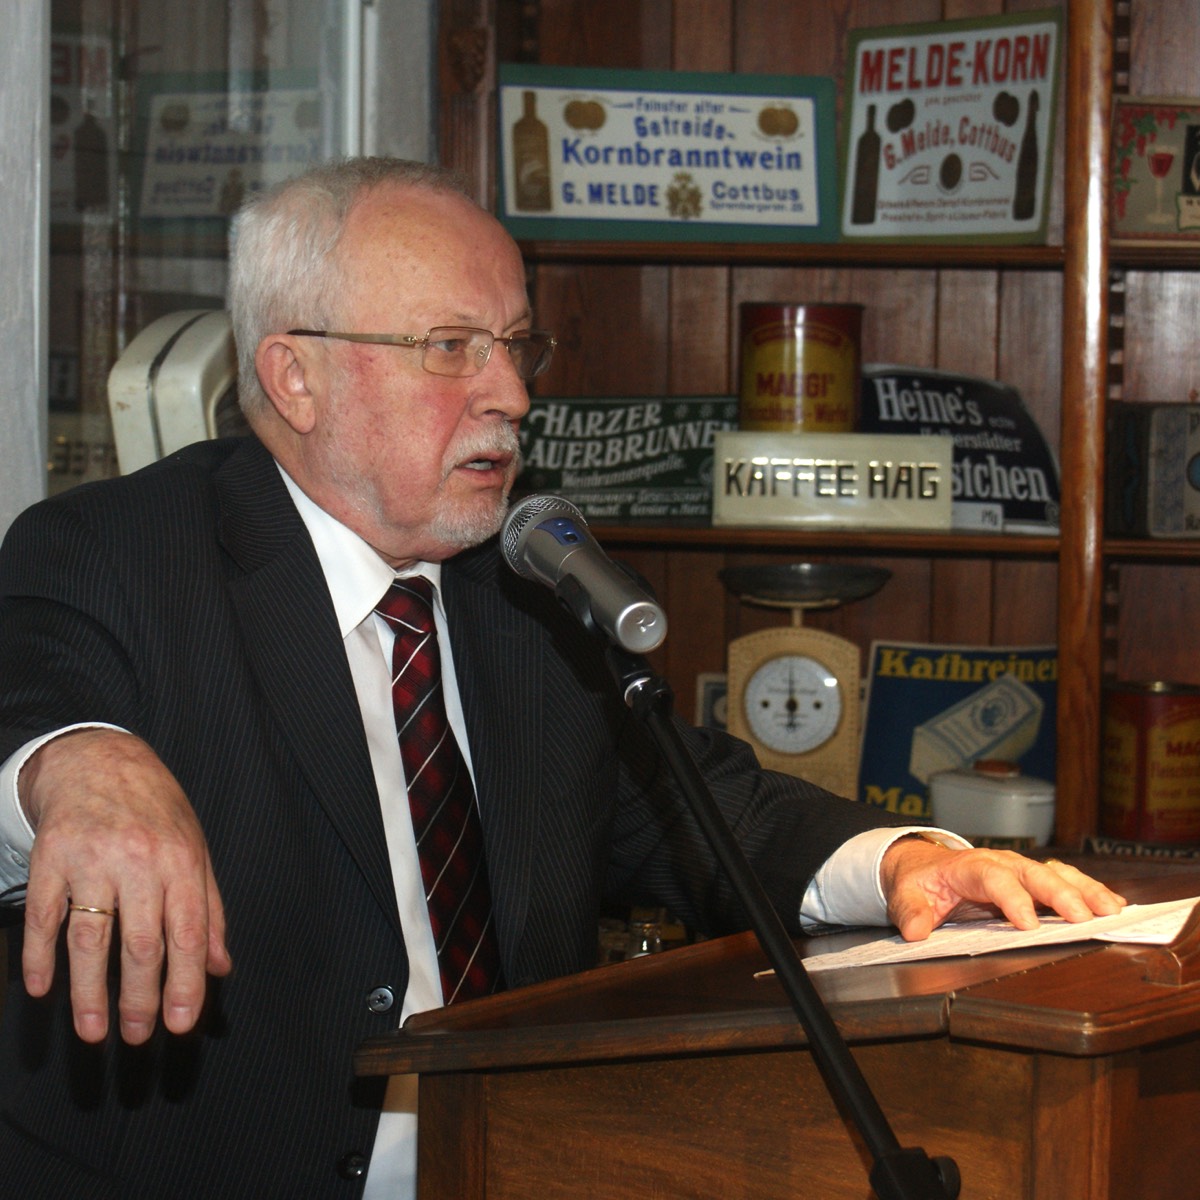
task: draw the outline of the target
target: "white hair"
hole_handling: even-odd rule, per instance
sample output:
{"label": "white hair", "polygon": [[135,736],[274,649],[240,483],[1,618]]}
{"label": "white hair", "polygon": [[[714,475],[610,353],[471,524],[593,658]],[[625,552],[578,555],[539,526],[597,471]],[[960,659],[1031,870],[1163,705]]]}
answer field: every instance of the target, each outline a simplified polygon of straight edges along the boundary
{"label": "white hair", "polygon": [[341,293],[341,269],[336,250],[352,208],[365,192],[382,185],[393,184],[456,194],[474,201],[463,179],[454,172],[432,164],[383,157],[362,157],[327,162],[253,196],[238,212],[232,226],[228,301],[239,358],[239,403],[247,419],[263,409],[267,401],[258,380],[254,362],[257,346],[265,336],[295,328],[326,328],[334,321],[336,297]]}

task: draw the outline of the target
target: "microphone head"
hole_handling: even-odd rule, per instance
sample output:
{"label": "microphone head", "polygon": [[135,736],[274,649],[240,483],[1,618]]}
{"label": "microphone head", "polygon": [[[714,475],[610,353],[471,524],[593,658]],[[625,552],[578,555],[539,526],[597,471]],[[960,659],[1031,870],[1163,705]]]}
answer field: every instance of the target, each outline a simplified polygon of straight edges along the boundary
{"label": "microphone head", "polygon": [[524,544],[530,531],[540,519],[547,516],[567,517],[586,529],[587,523],[581,511],[572,503],[560,497],[549,495],[532,495],[520,501],[512,508],[502,527],[500,538],[501,553],[510,568],[521,577],[537,580],[537,576],[527,563],[524,553]]}

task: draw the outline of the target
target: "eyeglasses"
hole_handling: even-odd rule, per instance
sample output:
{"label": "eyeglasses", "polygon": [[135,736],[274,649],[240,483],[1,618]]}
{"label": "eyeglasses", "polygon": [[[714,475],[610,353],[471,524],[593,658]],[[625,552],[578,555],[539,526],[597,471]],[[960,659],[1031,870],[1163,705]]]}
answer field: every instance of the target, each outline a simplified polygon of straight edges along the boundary
{"label": "eyeglasses", "polygon": [[485,329],[470,327],[433,327],[425,335],[363,334],[304,329],[289,330],[289,335],[327,338],[357,343],[388,345],[422,350],[421,367],[427,372],[446,377],[468,377],[480,373],[489,361],[494,343],[502,343],[507,349],[515,369],[522,379],[529,380],[541,374],[550,363],[556,343],[555,337],[545,331],[524,330],[507,337],[498,337]]}

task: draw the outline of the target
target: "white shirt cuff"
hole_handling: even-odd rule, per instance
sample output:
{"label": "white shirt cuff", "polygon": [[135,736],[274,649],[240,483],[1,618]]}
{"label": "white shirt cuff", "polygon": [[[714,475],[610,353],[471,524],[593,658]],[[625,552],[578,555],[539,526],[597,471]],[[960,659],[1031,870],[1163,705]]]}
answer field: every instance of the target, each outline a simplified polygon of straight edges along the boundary
{"label": "white shirt cuff", "polygon": [[0,766],[0,893],[27,883],[29,858],[36,835],[21,806],[17,786],[21,769],[33,754],[44,745],[55,738],[67,733],[86,728],[106,728],[126,732],[118,727],[100,722],[84,722],[68,726],[34,739],[27,743]]}
{"label": "white shirt cuff", "polygon": [[866,831],[850,839],[837,849],[816,872],[803,897],[801,908],[801,921],[805,924],[825,923],[840,925],[887,925],[887,906],[880,880],[880,866],[886,850],[899,838],[916,833],[935,835],[952,847],[971,848],[968,841],[946,830],[924,826],[882,828]]}

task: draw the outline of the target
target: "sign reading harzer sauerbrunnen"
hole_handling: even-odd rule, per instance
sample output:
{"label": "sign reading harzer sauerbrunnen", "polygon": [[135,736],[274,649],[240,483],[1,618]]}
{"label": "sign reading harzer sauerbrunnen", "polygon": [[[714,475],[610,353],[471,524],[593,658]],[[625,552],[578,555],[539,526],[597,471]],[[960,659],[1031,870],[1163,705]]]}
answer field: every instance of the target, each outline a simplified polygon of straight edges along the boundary
{"label": "sign reading harzer sauerbrunnen", "polygon": [[849,41],[841,225],[842,237],[855,239],[1025,243],[1045,241],[1061,39],[1061,10],[850,32]]}
{"label": "sign reading harzer sauerbrunnen", "polygon": [[828,78],[501,65],[499,72],[500,217],[513,236],[525,239],[780,242],[837,240],[837,188],[834,131],[835,84]]}

